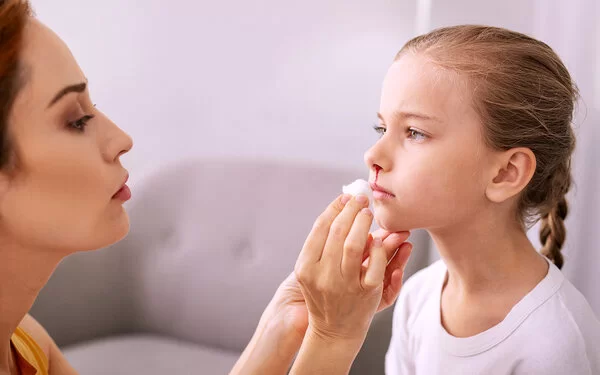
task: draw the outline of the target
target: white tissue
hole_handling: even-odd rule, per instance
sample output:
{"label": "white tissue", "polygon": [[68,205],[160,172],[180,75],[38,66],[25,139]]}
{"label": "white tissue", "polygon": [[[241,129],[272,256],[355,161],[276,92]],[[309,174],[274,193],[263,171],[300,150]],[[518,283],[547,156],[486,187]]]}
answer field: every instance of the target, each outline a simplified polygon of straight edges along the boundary
{"label": "white tissue", "polygon": [[344,194],[350,194],[354,196],[357,195],[366,195],[369,199],[370,202],[372,202],[373,198],[372,190],[371,189],[370,184],[366,181],[362,179],[358,179],[348,185],[344,185],[342,190]]}

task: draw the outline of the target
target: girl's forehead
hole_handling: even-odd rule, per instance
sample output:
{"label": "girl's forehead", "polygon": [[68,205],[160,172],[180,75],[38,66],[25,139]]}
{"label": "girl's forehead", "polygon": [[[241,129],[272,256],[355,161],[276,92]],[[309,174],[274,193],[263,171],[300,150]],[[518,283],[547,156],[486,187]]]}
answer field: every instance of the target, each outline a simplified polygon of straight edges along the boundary
{"label": "girl's forehead", "polygon": [[457,73],[441,67],[424,56],[412,53],[407,53],[394,62],[388,71],[383,84],[381,100],[381,113],[404,112],[421,112],[440,119],[449,120],[459,116],[464,116],[467,112],[472,111],[472,102],[466,79]]}

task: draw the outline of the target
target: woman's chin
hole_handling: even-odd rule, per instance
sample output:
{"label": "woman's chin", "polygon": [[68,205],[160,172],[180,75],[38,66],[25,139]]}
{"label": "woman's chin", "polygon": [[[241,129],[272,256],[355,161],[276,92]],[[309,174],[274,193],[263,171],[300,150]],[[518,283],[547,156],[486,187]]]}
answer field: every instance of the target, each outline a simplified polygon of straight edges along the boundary
{"label": "woman's chin", "polygon": [[84,247],[80,248],[79,252],[80,251],[90,251],[102,249],[110,246],[115,244],[119,242],[125,238],[129,232],[130,228],[128,217],[127,219],[115,226],[109,231],[103,232],[107,234],[100,238],[96,239],[95,243],[91,243]]}
{"label": "woman's chin", "polygon": [[129,232],[130,228],[130,223],[128,217],[126,217],[126,218],[120,227],[115,231],[114,236],[110,242],[110,243],[104,247],[109,246],[121,241],[122,240],[126,237]]}

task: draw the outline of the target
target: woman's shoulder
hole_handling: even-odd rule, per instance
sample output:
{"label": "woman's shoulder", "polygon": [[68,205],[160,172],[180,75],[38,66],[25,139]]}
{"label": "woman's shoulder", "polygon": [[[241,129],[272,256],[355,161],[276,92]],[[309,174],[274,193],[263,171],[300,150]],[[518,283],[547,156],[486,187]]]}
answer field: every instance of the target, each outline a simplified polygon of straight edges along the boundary
{"label": "woman's shoulder", "polygon": [[46,358],[50,358],[50,352],[51,346],[53,342],[51,338],[47,332],[41,324],[34,318],[30,314],[26,314],[18,326],[29,335],[38,345],[46,356]]}
{"label": "woman's shoulder", "polygon": [[23,319],[19,325],[19,328],[32,338],[41,349],[45,355],[49,365],[49,374],[68,375],[76,375],[77,371],[70,365],[54,341],[42,325],[34,318],[31,315],[27,314]]}

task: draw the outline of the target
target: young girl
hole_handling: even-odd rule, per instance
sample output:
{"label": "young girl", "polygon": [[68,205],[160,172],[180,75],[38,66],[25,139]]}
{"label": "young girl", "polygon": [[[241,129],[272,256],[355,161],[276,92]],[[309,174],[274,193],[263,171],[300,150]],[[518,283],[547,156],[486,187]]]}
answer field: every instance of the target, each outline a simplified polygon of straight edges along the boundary
{"label": "young girl", "polygon": [[[522,34],[498,28],[479,26],[458,26],[439,29],[409,41],[398,54],[384,81],[377,130],[382,137],[365,155],[375,195],[374,210],[375,219],[381,227],[391,232],[423,227],[431,234],[442,259],[411,278],[401,291],[394,311],[392,340],[386,358],[386,374],[600,374],[600,324],[585,299],[559,271],[564,262],[560,251],[565,240],[566,194],[571,186],[571,156],[575,143],[571,125],[577,90],[565,66],[549,46]],[[541,217],[541,256],[526,237],[526,229]]]}

